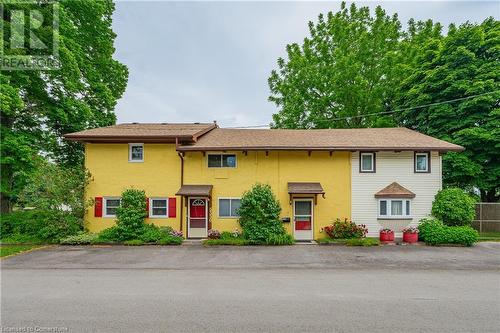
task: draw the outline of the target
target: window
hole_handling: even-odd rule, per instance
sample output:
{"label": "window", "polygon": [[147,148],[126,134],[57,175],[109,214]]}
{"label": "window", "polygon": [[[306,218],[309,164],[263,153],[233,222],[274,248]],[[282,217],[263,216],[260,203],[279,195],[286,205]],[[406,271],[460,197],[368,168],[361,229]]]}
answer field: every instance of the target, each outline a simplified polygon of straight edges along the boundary
{"label": "window", "polygon": [[104,198],[104,217],[115,217],[117,208],[120,207],[121,202],[121,198]]}
{"label": "window", "polygon": [[365,153],[361,152],[360,155],[360,172],[365,173],[374,173],[376,169],[376,165],[375,167],[376,162],[375,157],[375,153],[369,152],[370,153]]}
{"label": "window", "polygon": [[411,204],[411,200],[401,199],[383,199],[379,201],[379,212],[378,214],[379,218],[409,218],[411,215],[411,209],[410,211]]}
{"label": "window", "polygon": [[241,203],[241,199],[237,198],[219,198],[219,217],[227,217],[236,218],[240,216],[237,213],[237,209],[239,209]]}
{"label": "window", "polygon": [[167,206],[168,208],[168,199],[166,198],[152,198],[150,199],[149,212],[149,216],[154,218],[155,217],[161,217],[165,218],[168,217]]}
{"label": "window", "polygon": [[235,168],[236,166],[236,155],[234,154],[209,154],[208,157],[208,167],[211,168]]}
{"label": "window", "polygon": [[143,162],[144,160],[144,148],[142,143],[130,143],[129,146],[129,162]]}
{"label": "window", "polygon": [[415,162],[415,169],[414,169],[416,173],[429,173],[430,171],[430,155],[427,151],[423,153],[415,153],[414,164]]}

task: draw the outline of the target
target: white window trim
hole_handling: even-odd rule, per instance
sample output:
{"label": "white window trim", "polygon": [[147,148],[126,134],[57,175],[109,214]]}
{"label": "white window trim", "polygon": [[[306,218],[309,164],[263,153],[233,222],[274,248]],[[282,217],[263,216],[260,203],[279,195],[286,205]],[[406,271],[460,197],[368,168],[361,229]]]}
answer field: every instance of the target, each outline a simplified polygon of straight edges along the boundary
{"label": "white window trim", "polygon": [[[129,155],[128,161],[131,163],[140,163],[144,162],[144,155],[145,153],[144,148],[144,144],[142,143],[129,143],[129,150],[128,157]],[[132,147],[134,147],[135,146],[141,146],[142,148],[142,159],[140,160],[133,160],[132,157]]]}
{"label": "white window trim", "polygon": [[231,201],[231,200],[236,199],[240,200],[241,202],[241,197],[218,197],[218,203],[217,212],[218,218],[223,219],[237,219],[241,217],[239,216],[221,216],[220,213],[220,200],[224,200],[225,199],[230,200],[229,203],[230,203],[229,210],[230,214],[232,210]]}
{"label": "white window trim", "polygon": [[[425,152],[426,153],[415,153],[415,159],[414,164],[415,162],[414,168],[416,173],[427,173],[429,172],[429,168],[430,154]],[[418,165],[417,161],[419,156],[425,156],[426,158],[426,166],[425,170],[418,170],[417,165],[418,167]]]}
{"label": "white window trim", "polygon": [[[149,198],[149,218],[168,218],[169,214],[169,210],[168,208],[169,202],[169,198],[163,197],[153,197]],[[153,214],[153,200],[165,200],[166,202],[166,214],[164,215],[157,215]]]}
{"label": "white window trim", "polygon": [[[214,169],[233,169],[237,167],[238,159],[237,154],[235,153],[210,153],[212,154],[207,154],[206,162],[207,168]],[[226,167],[222,166],[222,156],[224,156],[225,155],[234,155],[235,157],[235,166],[233,167]],[[221,156],[221,166],[219,167],[215,167],[209,166],[209,156]]]}
{"label": "white window trim", "polygon": [[[379,219],[412,219],[411,213],[413,209],[412,206],[412,200],[407,198],[382,198],[377,201],[378,206],[377,207],[377,215]],[[402,209],[403,215],[392,215],[391,213],[391,209],[392,201],[402,201]],[[381,201],[386,201],[387,203],[386,207],[387,215],[381,215],[380,212],[380,205]],[[410,215],[406,215],[407,213],[406,205],[406,201],[409,201],[410,205]]]}
{"label": "white window trim", "polygon": [[121,205],[121,197],[103,197],[103,212],[102,216],[106,218],[114,218],[116,217],[115,213],[114,215],[108,215],[107,212],[107,200],[120,200],[120,207]]}
{"label": "white window trim", "polygon": [[[375,154],[372,152],[362,152],[364,153],[360,153],[360,171],[362,172],[373,173],[375,170]],[[371,165],[371,169],[363,169],[363,156],[365,155],[370,156],[372,161]]]}

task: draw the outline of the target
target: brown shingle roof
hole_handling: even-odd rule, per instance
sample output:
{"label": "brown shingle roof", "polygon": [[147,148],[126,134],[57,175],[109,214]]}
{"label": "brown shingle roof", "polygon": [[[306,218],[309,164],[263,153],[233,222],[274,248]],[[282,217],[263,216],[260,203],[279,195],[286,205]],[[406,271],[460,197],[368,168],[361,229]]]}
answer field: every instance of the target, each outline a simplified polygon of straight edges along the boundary
{"label": "brown shingle roof", "polygon": [[392,183],[375,194],[376,199],[377,198],[414,198],[415,194],[402,186],[396,182]]}
{"label": "brown shingle roof", "polygon": [[176,195],[185,196],[207,196],[207,197],[211,196],[211,192],[213,187],[212,185],[182,185],[181,187],[176,194]]}
{"label": "brown shingle roof", "polygon": [[106,127],[96,128],[68,134],[64,135],[66,139],[75,141],[92,142],[173,142],[178,138],[183,141],[192,141],[196,139],[217,126],[213,123],[189,123],[183,124],[179,123],[175,124],[167,123],[140,123],[125,124],[120,124]]}
{"label": "brown shingle roof", "polygon": [[318,182],[289,182],[288,185],[288,193],[291,194],[323,194],[325,193],[320,183]]}
{"label": "brown shingle roof", "polygon": [[461,151],[464,147],[434,138],[406,128],[379,128],[345,129],[290,130],[280,129],[230,129],[216,128],[200,138],[195,144],[179,146],[178,150],[184,151],[233,150],[371,150],[375,151],[382,150],[421,150],[444,151]]}

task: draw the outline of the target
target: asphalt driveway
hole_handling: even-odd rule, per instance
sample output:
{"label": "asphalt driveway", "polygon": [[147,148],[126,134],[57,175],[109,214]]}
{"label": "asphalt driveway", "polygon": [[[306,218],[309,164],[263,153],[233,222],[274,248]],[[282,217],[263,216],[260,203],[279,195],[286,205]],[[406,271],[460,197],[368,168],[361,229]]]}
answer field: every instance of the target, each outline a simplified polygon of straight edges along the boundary
{"label": "asphalt driveway", "polygon": [[422,332],[497,332],[500,325],[500,243],[484,243],[472,248],[434,248],[422,246],[387,246],[376,248],[362,248],[306,245],[287,247],[204,247],[198,246],[164,247],[55,247],[31,252],[1,260],[1,323],[3,331],[13,327],[36,327],[63,332],[224,332],[385,332],[389,331]]}

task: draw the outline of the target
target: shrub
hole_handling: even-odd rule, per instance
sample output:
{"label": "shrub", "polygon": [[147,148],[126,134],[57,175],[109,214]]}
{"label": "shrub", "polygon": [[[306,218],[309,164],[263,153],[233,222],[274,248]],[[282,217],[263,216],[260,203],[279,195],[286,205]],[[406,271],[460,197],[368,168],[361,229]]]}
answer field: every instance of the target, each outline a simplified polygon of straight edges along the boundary
{"label": "shrub", "polygon": [[418,227],[419,233],[419,240],[424,241],[426,240],[426,236],[430,234],[435,232],[438,229],[444,227],[444,225],[442,221],[433,217],[429,217],[421,219]]}
{"label": "shrub", "polygon": [[477,231],[468,226],[455,226],[451,227],[445,225],[439,220],[431,218],[423,219],[419,227],[420,232],[419,237],[422,240],[427,244],[431,245],[450,244],[459,244],[467,246],[472,246],[478,239],[479,235]]}
{"label": "shrub", "polygon": [[96,243],[113,243],[120,242],[122,241],[121,236],[120,229],[116,226],[115,226],[105,229],[99,233],[97,238],[95,240]]}
{"label": "shrub", "polygon": [[331,238],[336,239],[340,239],[361,238],[365,237],[368,231],[365,225],[359,225],[347,219],[341,220],[338,217],[332,224],[323,228],[326,234]]}
{"label": "shrub", "polygon": [[158,240],[157,244],[162,245],[178,245],[182,244],[183,240],[183,238],[181,237],[175,237],[170,235],[168,236],[164,236],[159,240]]}
{"label": "shrub", "polygon": [[347,239],[345,243],[346,245],[351,246],[376,246],[380,245],[380,241],[378,239],[374,238],[354,238],[350,239]]}
{"label": "shrub", "polygon": [[267,245],[291,245],[295,243],[295,241],[291,234],[283,234],[281,235],[270,235],[266,242]]}
{"label": "shrub", "polygon": [[172,227],[168,226],[160,226],[159,228],[163,236],[164,235],[171,235],[174,230]]}
{"label": "shrub", "polygon": [[218,230],[212,229],[208,231],[207,237],[210,239],[218,239],[221,237],[221,233]]}
{"label": "shrub", "polygon": [[208,246],[227,245],[234,246],[253,245],[254,243],[248,240],[240,238],[233,238],[229,239],[211,239],[205,240],[203,241],[203,245]]}
{"label": "shrub", "polygon": [[150,224],[145,224],[142,229],[142,233],[139,235],[138,239],[139,239],[146,243],[153,243],[158,241],[165,235],[160,228],[154,225]]}
{"label": "shrub", "polygon": [[256,243],[266,243],[268,239],[273,236],[286,235],[286,231],[279,219],[279,215],[281,211],[280,205],[269,185],[255,184],[250,191],[245,192],[241,200],[241,205],[238,211],[240,217],[239,222],[243,229],[243,234],[244,238]]}
{"label": "shrub", "polygon": [[61,239],[60,244],[67,245],[86,245],[93,244],[97,238],[98,236],[97,234],[80,232],[82,233],[74,235]]}
{"label": "shrub", "polygon": [[142,240],[138,239],[134,239],[132,240],[128,240],[124,242],[124,245],[133,246],[139,246],[144,244],[144,242]]}
{"label": "shrub", "polygon": [[469,195],[459,188],[448,188],[440,191],[437,194],[432,205],[432,214],[439,219],[442,220],[445,225],[452,226],[470,225],[475,216],[475,200]]}
{"label": "shrub", "polygon": [[43,242],[59,242],[60,239],[77,233],[81,230],[81,221],[76,217],[68,212],[58,211],[36,210],[22,210],[3,215],[1,216],[1,237],[4,238],[16,235],[21,235],[27,238],[37,239]]}
{"label": "shrub", "polygon": [[220,233],[220,239],[229,239],[242,238],[242,233],[237,229],[236,228],[233,232],[225,231]]}
{"label": "shrub", "polygon": [[143,233],[145,225],[144,220],[146,217],[146,197],[144,191],[135,189],[126,189],[121,196],[121,204],[116,213],[117,219],[117,226],[119,230],[121,240],[125,240],[136,239]]}

